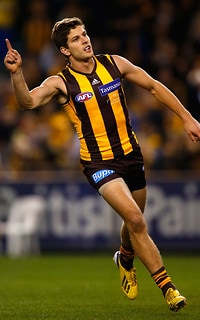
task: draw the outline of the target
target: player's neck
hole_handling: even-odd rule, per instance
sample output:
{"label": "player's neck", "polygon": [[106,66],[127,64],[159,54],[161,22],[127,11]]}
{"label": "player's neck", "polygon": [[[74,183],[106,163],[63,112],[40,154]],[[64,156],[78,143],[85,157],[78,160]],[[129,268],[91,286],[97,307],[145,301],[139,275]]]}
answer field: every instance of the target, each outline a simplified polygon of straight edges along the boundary
{"label": "player's neck", "polygon": [[78,60],[71,61],[70,67],[76,71],[84,73],[92,73],[93,69],[94,71],[95,62],[93,57],[89,58],[88,60],[84,61],[76,61]]}

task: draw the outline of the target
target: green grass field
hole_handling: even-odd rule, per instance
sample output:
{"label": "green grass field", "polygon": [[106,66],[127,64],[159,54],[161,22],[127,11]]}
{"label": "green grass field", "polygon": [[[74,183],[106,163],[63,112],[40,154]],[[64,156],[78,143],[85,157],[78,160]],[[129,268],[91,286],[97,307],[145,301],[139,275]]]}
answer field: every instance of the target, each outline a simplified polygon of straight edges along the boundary
{"label": "green grass field", "polygon": [[156,286],[148,273],[139,260],[136,260],[137,271],[139,286],[139,295],[135,301],[130,301],[124,296],[119,287],[119,276],[118,271],[112,260],[112,255],[106,254],[87,254],[47,255],[36,257],[12,259],[7,257],[0,257],[0,273],[1,277],[0,286],[0,320],[37,320],[41,319],[56,320],[123,320],[130,319],[141,320],[149,318],[155,320],[175,319],[188,320],[196,320],[200,319],[200,305],[199,301],[200,293],[200,279],[199,275],[200,265],[200,256],[178,255],[163,255],[165,265],[173,280],[177,285],[182,294],[186,296],[188,300],[188,305],[177,313],[169,311],[166,303],[160,291]]}

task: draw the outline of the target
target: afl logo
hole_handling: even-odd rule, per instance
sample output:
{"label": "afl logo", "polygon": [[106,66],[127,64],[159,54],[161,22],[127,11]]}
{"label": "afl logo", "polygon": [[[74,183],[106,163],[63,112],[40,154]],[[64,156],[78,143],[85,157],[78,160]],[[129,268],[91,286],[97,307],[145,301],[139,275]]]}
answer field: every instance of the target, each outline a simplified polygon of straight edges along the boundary
{"label": "afl logo", "polygon": [[85,102],[89,100],[93,97],[93,94],[90,92],[85,92],[78,94],[75,98],[75,100],[78,102]]}

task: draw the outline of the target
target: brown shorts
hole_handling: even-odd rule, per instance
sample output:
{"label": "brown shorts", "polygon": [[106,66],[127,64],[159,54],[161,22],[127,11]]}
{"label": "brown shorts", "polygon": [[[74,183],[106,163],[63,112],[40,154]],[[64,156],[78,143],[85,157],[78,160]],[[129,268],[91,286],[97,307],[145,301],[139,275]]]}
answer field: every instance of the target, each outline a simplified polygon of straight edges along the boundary
{"label": "brown shorts", "polygon": [[81,164],[83,165],[83,172],[86,177],[91,185],[97,190],[104,184],[112,180],[120,177],[124,180],[128,187],[131,192],[144,188],[146,185],[143,157],[140,150],[139,145],[135,150],[127,155],[120,156],[112,160],[88,161],[81,160]]}

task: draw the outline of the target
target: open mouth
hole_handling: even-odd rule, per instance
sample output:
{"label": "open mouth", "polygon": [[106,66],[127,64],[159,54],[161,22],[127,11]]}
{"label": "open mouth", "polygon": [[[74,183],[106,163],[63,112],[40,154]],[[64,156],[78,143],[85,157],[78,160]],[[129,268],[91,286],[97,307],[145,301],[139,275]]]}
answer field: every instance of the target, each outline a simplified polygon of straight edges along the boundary
{"label": "open mouth", "polygon": [[91,50],[91,46],[89,45],[85,47],[84,50],[86,52],[87,52]]}

